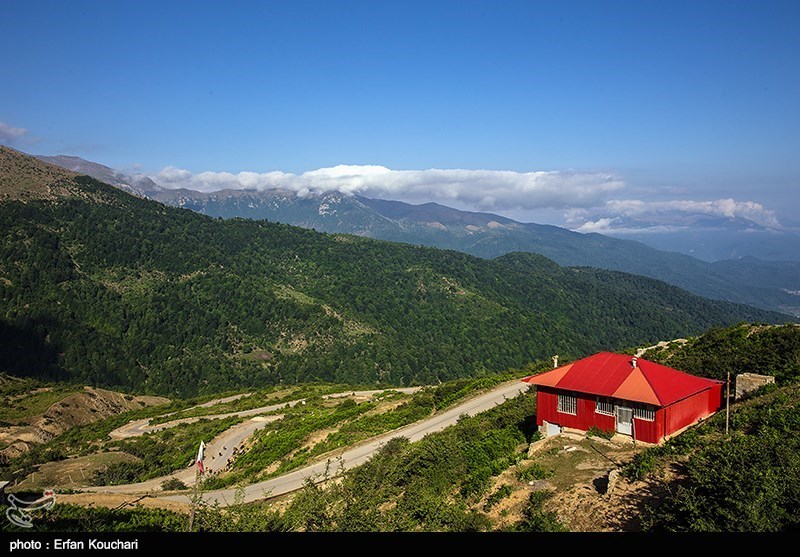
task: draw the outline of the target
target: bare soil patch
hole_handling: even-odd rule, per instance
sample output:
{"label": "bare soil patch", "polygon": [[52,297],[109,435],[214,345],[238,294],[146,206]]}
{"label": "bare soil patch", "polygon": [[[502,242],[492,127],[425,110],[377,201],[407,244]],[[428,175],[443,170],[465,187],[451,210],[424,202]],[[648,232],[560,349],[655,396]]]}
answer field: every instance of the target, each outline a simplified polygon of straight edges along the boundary
{"label": "bare soil patch", "polygon": [[190,513],[191,508],[190,504],[172,501],[157,499],[148,495],[137,495],[106,493],[87,493],[65,494],[56,493],[56,503],[71,504],[89,507],[122,508],[129,507],[161,508],[180,513],[186,514]]}
{"label": "bare soil patch", "polygon": [[[611,491],[607,492],[609,472],[619,470],[647,445],[638,443],[635,447],[629,438],[616,436],[610,440],[570,433],[565,433],[539,442],[537,448],[524,459],[495,478],[492,487],[476,508],[487,513],[495,529],[501,529],[523,520],[531,492],[545,489],[553,494],[543,503],[543,510],[554,513],[570,532],[616,532],[641,530],[640,516],[645,505],[651,504],[663,496],[669,478],[657,475],[644,481],[634,483],[622,478],[614,482]],[[519,479],[518,472],[535,465],[548,473],[546,478],[525,480]],[[510,493],[486,509],[487,500],[503,486],[508,486]]]}
{"label": "bare soil patch", "polygon": [[104,469],[110,464],[120,462],[136,462],[142,460],[137,457],[127,453],[118,451],[110,451],[45,463],[38,467],[36,471],[30,474],[22,481],[7,491],[38,491],[56,487],[62,489],[71,489],[88,486],[95,471]]}

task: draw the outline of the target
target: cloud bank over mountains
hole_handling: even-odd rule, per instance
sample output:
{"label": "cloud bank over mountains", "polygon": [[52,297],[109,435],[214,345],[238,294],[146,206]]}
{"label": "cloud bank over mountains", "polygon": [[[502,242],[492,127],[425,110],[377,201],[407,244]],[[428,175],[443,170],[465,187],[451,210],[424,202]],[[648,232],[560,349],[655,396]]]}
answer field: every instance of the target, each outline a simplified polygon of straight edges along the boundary
{"label": "cloud bank over mountains", "polygon": [[774,212],[757,203],[750,201],[737,201],[731,198],[717,200],[697,201],[689,200],[647,201],[630,199],[620,200],[608,200],[603,207],[590,209],[574,208],[565,212],[565,220],[567,227],[580,232],[613,233],[619,234],[648,232],[660,233],[698,228],[698,223],[706,222],[705,227],[712,227],[715,220],[724,219],[749,221],[758,227],[777,230],[784,228]]}
{"label": "cloud bank over mountains", "polygon": [[175,167],[168,167],[150,177],[162,186],[170,188],[181,187],[206,192],[228,189],[288,189],[302,196],[314,193],[337,191],[349,195],[395,199],[406,201],[456,203],[483,211],[495,211],[518,209],[593,207],[604,201],[611,192],[622,190],[626,186],[620,178],[608,173],[546,171],[526,172],[457,169],[395,170],[376,165],[339,165],[296,174],[277,171],[263,173],[241,172],[234,174],[226,172],[203,172],[195,174]]}
{"label": "cloud bank over mountains", "polygon": [[147,176],[166,188],[184,188],[207,193],[227,189],[282,189],[294,192],[302,197],[314,194],[335,191],[345,194],[403,201],[410,203],[436,202],[464,210],[522,214],[526,211],[548,210],[559,214],[564,226],[582,232],[617,233],[650,231],[666,232],[698,226],[698,220],[711,220],[715,218],[745,219],[768,229],[782,229],[781,224],[773,211],[756,202],[731,199],[650,201],[641,199],[620,199],[626,192],[627,184],[624,178],[608,172],[544,171],[529,172],[452,169],[394,170],[378,165],[339,165],[296,174],[279,171],[263,172],[194,172],[170,166]]}

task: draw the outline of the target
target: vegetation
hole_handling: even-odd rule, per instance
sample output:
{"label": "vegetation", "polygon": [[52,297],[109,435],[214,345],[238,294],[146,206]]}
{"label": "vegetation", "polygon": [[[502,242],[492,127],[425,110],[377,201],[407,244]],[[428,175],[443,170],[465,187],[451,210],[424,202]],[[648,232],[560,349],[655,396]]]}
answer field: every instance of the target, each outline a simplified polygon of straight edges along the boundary
{"label": "vegetation", "polygon": [[686,463],[686,478],[675,486],[671,496],[650,511],[645,521],[646,528],[655,531],[695,531],[762,532],[795,531],[800,525],[800,395],[800,386],[795,385],[755,399],[752,404],[734,414],[733,428],[729,436],[719,436],[720,420],[716,420],[717,435],[708,435],[703,443],[697,445]]}
{"label": "vegetation", "polygon": [[[203,485],[208,489],[264,479],[296,468],[333,450],[403,426],[423,418],[481,390],[511,379],[513,374],[506,373],[448,382],[436,387],[427,387],[413,395],[387,390],[368,401],[357,403],[349,398],[324,398],[325,394],[349,392],[345,386],[326,384],[297,385],[288,390],[264,389],[227,403],[203,406],[202,410],[218,409],[222,405],[246,403],[244,407],[279,401],[286,404],[277,411],[286,417],[268,425],[251,438],[249,449],[234,459],[232,468],[226,473],[206,476]],[[167,405],[127,412],[94,423],[76,427],[52,439],[45,445],[35,446],[25,455],[0,464],[0,472],[7,478],[20,480],[36,469],[39,464],[113,450],[134,457],[105,465],[91,475],[90,482],[94,485],[111,485],[142,481],[167,474],[193,464],[199,438],[208,441],[224,430],[246,418],[211,419],[202,417],[196,422],[181,424],[141,436],[123,439],[110,439],[108,433],[129,421],[150,418],[151,423],[169,421],[184,414],[193,414],[195,406],[187,408],[187,401],[174,401]],[[195,405],[206,403],[206,397],[191,399]],[[58,390],[57,383],[39,383],[45,387]],[[158,420],[155,411],[169,415],[168,419]],[[289,406],[288,402],[304,399],[304,404]],[[309,441],[321,431],[327,432],[316,441]],[[379,405],[388,405],[388,409],[375,412]]]}
{"label": "vegetation", "polygon": [[800,384],[797,368],[800,334],[795,326],[770,327],[742,324],[723,329],[715,329],[683,346],[660,351],[659,356],[663,361],[695,366],[709,376],[718,377],[728,369],[733,373],[752,371],[774,375],[779,383],[751,394],[731,406],[729,433],[725,435],[725,414],[721,413],[664,444],[641,452],[624,470],[625,477],[639,480],[673,462],[679,462],[683,476],[671,485],[669,496],[650,507],[643,519],[643,528],[653,531],[736,532],[762,532],[795,531],[800,525]]}
{"label": "vegetation", "polygon": [[518,445],[527,443],[535,426],[531,421],[535,403],[533,396],[520,395],[493,409],[472,417],[462,417],[455,426],[428,436],[413,444],[402,438],[393,439],[365,464],[344,473],[342,480],[325,486],[309,483],[286,510],[284,516],[298,531],[484,531],[490,529],[491,523],[482,511],[474,507],[490,489],[490,478],[512,465],[519,458]]}
{"label": "vegetation", "polygon": [[228,402],[223,402],[207,406],[195,406],[172,413],[154,417],[149,421],[150,425],[156,425],[185,418],[218,415],[257,409],[299,400],[305,397],[315,397],[352,390],[359,389],[359,386],[336,384],[313,383],[288,387],[280,386],[274,386],[251,391],[240,397]]}
{"label": "vegetation", "polygon": [[429,384],[522,366],[558,353],[566,358],[699,332],[711,326],[744,320],[784,323],[789,316],[722,302],[712,302],[650,279],[606,271],[564,268],[534,254],[510,254],[490,261],[455,252],[317,232],[271,222],[215,219],[131,196],[88,177],[68,178],[70,195],[44,200],[0,201],[0,370],[15,375],[77,382],[175,397],[284,384],[324,382],[394,386]]}
{"label": "vegetation", "polygon": [[7,425],[14,425],[28,423],[31,419],[39,417],[53,404],[76,392],[83,391],[82,387],[66,383],[49,383],[29,378],[19,378],[0,373],[0,426]]}
{"label": "vegetation", "polygon": [[543,505],[547,499],[552,496],[552,492],[540,491],[535,491],[530,494],[528,505],[524,513],[524,519],[518,524],[506,530],[521,532],[565,532],[569,530],[559,521],[555,513],[543,510]]}
{"label": "vegetation", "polygon": [[[36,531],[73,532],[173,532],[185,530],[187,522],[186,517],[178,513],[160,509],[133,507],[108,509],[103,507],[87,507],[69,504],[57,503],[47,510],[38,510],[31,514],[36,526]],[[24,529],[11,525],[7,520],[2,520],[0,530],[22,532]]]}
{"label": "vegetation", "polygon": [[[428,436],[413,445],[404,438],[392,439],[366,464],[343,473],[342,481],[321,485],[310,481],[283,511],[278,512],[266,504],[236,504],[225,509],[201,503],[196,516],[194,528],[203,531],[482,531],[490,529],[491,523],[477,504],[488,494],[490,507],[509,494],[508,487],[489,494],[490,478],[520,460],[519,450],[534,434],[535,424],[532,420],[536,397],[521,395],[474,417],[462,417],[455,426]],[[81,526],[93,531],[117,531],[126,529],[181,530],[186,529],[186,519],[171,513],[162,515],[143,509],[119,514],[115,511],[89,510],[83,513],[68,505],[57,504],[50,512],[37,516],[37,526],[44,530],[72,530]],[[153,526],[157,516],[164,516],[163,524]],[[355,404],[337,404],[345,409],[352,409]],[[169,483],[171,489],[180,487]]]}
{"label": "vegetation", "polygon": [[[795,531],[800,523],[800,329],[783,315],[697,297],[642,277],[588,268],[563,268],[538,255],[514,253],[489,261],[454,252],[314,232],[276,223],[213,219],[130,196],[87,177],[62,177],[46,200],[17,196],[0,202],[0,372],[4,399],[3,422],[20,424],[84,383],[179,398],[168,405],[132,411],[71,429],[0,468],[3,478],[21,478],[41,464],[113,449],[137,458],[113,463],[93,475],[94,484],[133,482],[165,475],[193,463],[198,439],[210,439],[242,418],[206,419],[204,415],[304,397],[307,404],[280,409],[285,418],[260,430],[248,451],[234,459],[232,472],[206,479],[206,487],[242,483],[291,470],[335,449],[421,419],[504,377],[488,373],[548,360],[555,352],[568,360],[600,350],[615,350],[712,329],[684,344],[645,355],[673,367],[719,379],[745,371],[775,375],[778,384],[733,406],[728,435],[720,414],[661,446],[641,452],[624,470],[625,478],[642,479],[671,462],[685,472],[666,497],[643,517],[644,528],[655,531]],[[483,531],[492,528],[486,513],[509,495],[503,485],[492,490],[496,476],[521,461],[520,448],[535,438],[535,398],[523,395],[413,444],[402,438],[395,438],[367,463],[344,473],[337,482],[309,483],[280,513],[265,505],[235,505],[228,509],[200,506],[196,523],[199,530],[322,531]],[[79,509],[60,504],[45,513],[46,528],[65,531],[184,529],[179,515],[142,509]],[[389,392],[382,400],[329,402],[321,397],[334,384],[386,387],[432,384],[411,396]],[[108,434],[131,419],[201,417],[199,421],[130,439],[110,440]],[[533,492],[523,521],[509,530],[556,531],[564,529],[545,507],[548,494]],[[257,394],[201,411],[193,407],[219,393],[234,393],[246,387]],[[553,472],[534,462],[517,470],[517,480],[545,479]],[[69,381],[51,391],[40,381],[52,379]],[[390,411],[375,412],[382,403],[397,404]]]}
{"label": "vegetation", "polygon": [[686,344],[676,344],[659,349],[654,349],[647,352],[645,358],[699,375],[722,380],[726,380],[729,371],[732,379],[738,374],[747,372],[775,376],[777,384],[784,384],[800,379],[800,326],[789,324],[774,326],[763,324],[740,323],[729,327],[715,327],[695,338],[690,338]]}
{"label": "vegetation", "polygon": [[609,440],[614,436],[615,432],[614,430],[603,430],[596,426],[590,426],[587,432],[587,436],[599,437],[604,439]]}
{"label": "vegetation", "polygon": [[186,490],[190,488],[182,481],[178,479],[173,477],[163,481],[161,484],[161,489],[165,491],[180,490]]}
{"label": "vegetation", "polygon": [[[292,224],[324,232],[358,234],[380,239],[455,250],[490,259],[515,251],[537,253],[565,266],[582,266],[613,270],[654,278],[711,299],[728,300],[797,315],[800,311],[797,297],[791,293],[800,283],[800,262],[784,261],[763,261],[750,257],[724,260],[711,263],[683,254],[658,250],[641,243],[597,234],[583,234],[556,226],[533,224],[514,224],[496,215],[475,215],[436,205],[416,206],[367,198],[325,194],[287,197],[287,192],[262,191],[238,192],[231,195],[165,189],[148,193],[154,199],[173,206],[182,206],[213,217],[241,217]],[[319,214],[320,203],[330,203],[335,198],[336,214]],[[494,219],[511,226],[492,227],[486,224]],[[109,181],[107,172],[94,174],[97,179]],[[442,227],[430,227],[429,222],[438,222]],[[477,225],[466,229],[465,222]]]}
{"label": "vegetation", "polygon": [[[513,492],[508,482],[495,482],[499,472],[516,469],[516,480],[528,482],[552,477],[553,472],[536,461],[525,460],[520,449],[535,439],[535,397],[523,394],[474,417],[463,416],[456,425],[412,444],[402,437],[394,439],[364,465],[343,472],[339,481],[316,483],[312,481],[279,509],[269,503],[239,504],[224,508],[200,504],[195,521],[196,529],[209,531],[485,531],[493,529],[488,514]],[[641,515],[641,525],[646,531],[769,532],[796,530],[800,520],[800,381],[783,380],[785,384],[768,387],[737,402],[730,408],[729,433],[725,434],[725,413],[720,413],[661,445],[640,451],[623,469],[623,477],[631,481],[647,478],[669,465],[678,475],[668,484],[667,495],[648,506]],[[56,505],[47,515],[41,529],[57,529],[89,524],[98,531],[119,529],[111,516],[133,529],[186,529],[186,518],[168,514],[162,524],[153,525],[155,512],[143,509],[120,515],[115,512],[88,509],[81,513],[67,506]],[[338,430],[368,418],[376,402],[337,401],[326,407],[320,397],[310,397],[305,407],[286,409],[296,417],[286,422],[287,431],[304,427],[304,423],[338,424]],[[550,492],[533,491],[520,521],[501,529],[509,531],[566,531],[556,515],[546,507]],[[454,380],[437,388],[423,389],[413,396],[386,393],[381,402],[400,402],[393,412],[415,407],[430,409],[432,400],[447,403],[452,394],[469,390],[463,380]],[[779,362],[772,352],[785,350],[784,334],[762,336],[763,357]],[[672,351],[693,350],[709,341],[702,337]],[[767,332],[763,326],[753,326],[751,335],[739,336],[741,343],[753,342],[754,331]],[[298,445],[287,446],[281,462],[290,463]],[[727,336],[716,330],[708,332],[715,338]],[[713,350],[706,351],[706,359],[714,361]],[[152,447],[143,445],[143,450],[158,452]],[[729,349],[741,350],[735,341]],[[473,388],[484,380],[473,380]]]}

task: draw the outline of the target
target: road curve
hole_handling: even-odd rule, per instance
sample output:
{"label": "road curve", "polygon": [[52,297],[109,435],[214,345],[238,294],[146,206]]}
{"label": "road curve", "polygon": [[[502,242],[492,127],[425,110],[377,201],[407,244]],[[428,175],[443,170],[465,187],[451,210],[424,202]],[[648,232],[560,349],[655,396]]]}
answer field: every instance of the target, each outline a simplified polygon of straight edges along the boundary
{"label": "road curve", "polygon": [[[241,417],[254,416],[271,412],[288,407],[292,407],[305,401],[305,398],[251,409],[220,414],[196,416],[177,419],[167,422],[150,425],[151,418],[132,421],[110,432],[109,436],[115,439],[119,439],[133,437],[170,428],[183,423],[192,423],[204,419],[223,419],[231,417]],[[411,394],[422,387],[408,387],[406,388],[384,389],[364,391],[349,391],[324,395],[320,398],[340,398],[348,396],[370,396],[390,390]],[[221,399],[214,400],[183,410],[186,411],[201,407],[205,408],[254,394],[252,393],[245,393]],[[176,411],[162,416],[172,415],[182,411]]]}
{"label": "road curve", "polygon": [[[340,452],[325,461],[310,465],[275,478],[247,486],[242,489],[226,489],[202,492],[202,499],[209,503],[217,503],[221,506],[227,506],[237,502],[249,502],[281,495],[300,489],[309,478],[316,482],[322,481],[327,468],[329,477],[364,463],[380,449],[389,440],[398,437],[405,437],[413,442],[419,440],[429,433],[436,432],[456,423],[459,417],[463,415],[472,416],[492,408],[507,400],[527,391],[530,386],[518,379],[504,383],[483,394],[466,401],[430,418],[377,437],[363,444]],[[159,499],[186,503],[191,503],[191,494],[154,496]],[[235,499],[238,491],[243,497]]]}
{"label": "road curve", "polygon": [[[283,418],[283,414],[270,416],[258,416],[228,428],[206,444],[204,463],[209,472],[218,470],[225,467],[228,460],[233,456],[234,452],[249,436],[269,423]],[[147,492],[160,490],[163,481],[174,478],[189,486],[194,485],[196,468],[193,462],[191,465],[167,475],[136,483],[106,486],[86,487],[80,489],[84,491],[100,493],[128,493]]]}
{"label": "road curve", "polygon": [[[122,438],[135,436],[172,427],[179,424],[197,421],[202,418],[207,419],[219,419],[234,416],[243,417],[254,416],[250,420],[233,426],[222,432],[206,444],[205,459],[204,463],[211,473],[225,468],[229,460],[248,437],[271,422],[282,419],[283,415],[258,416],[258,415],[303,403],[305,398],[253,409],[229,413],[179,419],[151,426],[148,419],[129,422],[109,434],[114,438]],[[172,478],[177,479],[188,485],[194,485],[195,465],[191,465],[167,475],[137,483],[108,486],[84,487],[85,491],[104,493],[138,493],[160,490],[162,482]],[[391,390],[409,394],[418,391],[421,387],[354,391],[349,391],[325,395],[321,398],[341,398],[349,396],[368,397]],[[249,395],[249,393],[205,403],[199,406],[208,407],[218,403]]]}

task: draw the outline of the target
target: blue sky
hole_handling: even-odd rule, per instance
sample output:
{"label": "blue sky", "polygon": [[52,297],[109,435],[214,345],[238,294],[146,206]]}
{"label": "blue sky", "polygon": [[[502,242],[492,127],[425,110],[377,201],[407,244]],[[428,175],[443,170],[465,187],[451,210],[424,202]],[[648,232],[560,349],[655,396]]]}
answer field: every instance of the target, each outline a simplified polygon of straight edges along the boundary
{"label": "blue sky", "polygon": [[689,202],[788,223],[800,207],[800,2],[792,1],[409,1],[323,1],[193,2],[4,0],[0,28],[4,47],[0,62],[0,142],[29,153],[75,155],[125,171],[151,174],[164,185],[201,187],[284,184],[313,188],[340,184],[342,189],[415,202],[433,200],[461,208],[489,210],[524,220],[597,224],[634,201],[656,202],[677,211]]}

